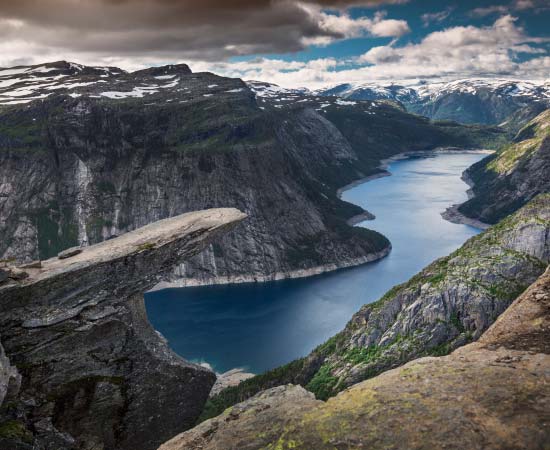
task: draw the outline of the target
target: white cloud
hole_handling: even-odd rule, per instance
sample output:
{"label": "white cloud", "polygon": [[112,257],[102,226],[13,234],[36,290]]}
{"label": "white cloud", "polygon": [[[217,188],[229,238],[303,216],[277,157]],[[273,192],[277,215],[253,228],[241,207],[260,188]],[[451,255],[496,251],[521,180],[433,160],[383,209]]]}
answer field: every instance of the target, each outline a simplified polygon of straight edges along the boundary
{"label": "white cloud", "polygon": [[[546,56],[547,51],[538,44],[548,43],[548,39],[528,36],[522,28],[517,25],[514,17],[507,15],[496,20],[492,26],[483,27],[463,26],[450,28],[429,34],[419,43],[397,47],[395,41],[388,45],[373,48],[355,60],[322,59],[306,62],[291,62],[280,60],[264,59],[239,63],[199,64],[200,70],[211,70],[218,73],[250,79],[264,80],[289,87],[307,86],[312,88],[340,83],[353,82],[399,80],[429,78],[495,77],[495,76],[531,79],[546,79],[550,77],[550,57]],[[519,53],[539,56],[524,63],[519,62],[515,59]],[[351,64],[355,64],[354,68],[346,68]]]}
{"label": "white cloud", "polygon": [[484,17],[493,14],[507,14],[513,11],[519,11],[532,10],[536,12],[546,11],[550,9],[550,5],[548,4],[548,0],[515,0],[510,3],[505,5],[493,5],[486,7],[481,7],[473,9],[470,13],[473,17]]}
{"label": "white cloud", "polygon": [[487,16],[493,14],[507,14],[511,8],[509,6],[501,5],[491,5],[493,6],[475,8],[475,9],[471,11],[471,15],[475,17],[482,17]]}
{"label": "white cloud", "polygon": [[409,24],[404,20],[386,19],[386,13],[381,11],[378,12],[371,18],[363,16],[355,19],[345,12],[331,13],[322,10],[320,7],[309,4],[302,4],[302,8],[310,15],[313,21],[319,25],[320,29],[325,32],[325,36],[309,38],[307,37],[303,38],[304,45],[327,45],[342,36],[346,39],[370,35],[378,37],[391,37],[398,38],[410,32]]}

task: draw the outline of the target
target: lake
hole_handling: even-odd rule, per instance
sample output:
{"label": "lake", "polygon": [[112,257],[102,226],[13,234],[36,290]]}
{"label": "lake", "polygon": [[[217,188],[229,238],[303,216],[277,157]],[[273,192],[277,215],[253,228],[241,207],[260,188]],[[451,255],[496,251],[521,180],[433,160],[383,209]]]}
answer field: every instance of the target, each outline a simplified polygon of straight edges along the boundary
{"label": "lake", "polygon": [[443,220],[440,213],[453,204],[465,201],[467,185],[460,178],[463,171],[487,155],[481,153],[456,153],[437,153],[430,156],[416,156],[392,162],[388,167],[393,176],[370,181],[344,192],[343,199],[361,206],[376,215],[376,219],[358,225],[379,231],[390,239],[394,248],[389,256],[374,263],[308,278],[264,283],[170,289],[147,293],[145,299],[150,323],[167,338],[172,349],[186,359],[196,362],[208,362],[217,373],[240,367],[257,374],[308,354],[312,349],[343,329],[349,319],[362,305],[375,301],[394,285],[404,282],[434,260],[450,253],[480,231],[470,226],[455,224]]}

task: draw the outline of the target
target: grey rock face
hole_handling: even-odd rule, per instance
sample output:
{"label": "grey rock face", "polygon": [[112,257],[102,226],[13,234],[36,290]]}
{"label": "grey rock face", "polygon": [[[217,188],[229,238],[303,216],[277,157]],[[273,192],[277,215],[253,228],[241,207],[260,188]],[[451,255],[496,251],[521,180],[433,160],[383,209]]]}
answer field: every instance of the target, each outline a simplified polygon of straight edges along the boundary
{"label": "grey rock face", "polygon": [[11,366],[10,362],[8,358],[5,354],[4,349],[0,343],[0,409],[11,388],[12,397],[16,392],[13,390],[17,391],[18,385],[20,381],[20,377],[15,367]]}
{"label": "grey rock face", "polygon": [[58,253],[58,258],[61,259],[66,259],[77,255],[82,252],[82,248],[77,247],[73,247]]}
{"label": "grey rock face", "polygon": [[[154,223],[114,239],[89,247],[68,259],[53,258],[42,262],[42,268],[28,269],[30,276],[24,280],[11,282],[0,287],[0,314],[1,340],[11,364],[21,373],[21,387],[16,403],[0,415],[0,422],[14,421],[27,433],[32,432],[36,449],[154,449],[168,437],[194,424],[215,380],[215,374],[205,368],[186,362],[172,352],[147,321],[142,292],[150,289],[179,262],[197,253],[210,244],[214,238],[230,230],[246,216],[234,209],[215,209],[175,217]],[[9,367],[2,353],[0,377],[0,386],[5,386]]]}
{"label": "grey rock face", "polygon": [[492,224],[497,222],[518,209],[540,193],[550,192],[550,110],[546,110],[526,125],[517,135],[511,145],[506,146],[493,156],[479,162],[466,171],[465,175],[473,184],[472,191],[475,196],[459,207],[459,211],[466,216]]}
{"label": "grey rock face", "polygon": [[[298,415],[321,403],[315,399],[311,393],[299,386],[288,385],[277,387],[267,390],[248,400],[237,405],[225,416],[210,420],[199,425],[188,432],[178,436],[161,446],[158,450],[196,450],[204,448],[211,448],[211,438],[214,434],[218,449],[231,449],[250,450],[264,447],[259,441],[251,445],[251,441],[248,431],[253,432],[247,425],[253,424],[256,436],[260,436],[267,431],[283,430],[285,425],[290,423]],[[238,423],[238,429],[233,427],[232,423]],[[282,420],[275,424],[275,417]],[[241,427],[244,421],[245,425]]]}
{"label": "grey rock face", "polygon": [[[325,367],[329,367],[334,379],[332,386],[325,386],[323,393],[337,391],[384,371],[426,354],[445,354],[456,348],[480,337],[517,296],[543,273],[550,261],[550,195],[541,195],[515,214],[484,233],[469,240],[463,247],[452,254],[435,262],[403,285],[396,287],[376,303],[364,306],[352,319],[344,331],[334,338],[335,348],[323,355]],[[315,386],[315,376],[310,385]]]}

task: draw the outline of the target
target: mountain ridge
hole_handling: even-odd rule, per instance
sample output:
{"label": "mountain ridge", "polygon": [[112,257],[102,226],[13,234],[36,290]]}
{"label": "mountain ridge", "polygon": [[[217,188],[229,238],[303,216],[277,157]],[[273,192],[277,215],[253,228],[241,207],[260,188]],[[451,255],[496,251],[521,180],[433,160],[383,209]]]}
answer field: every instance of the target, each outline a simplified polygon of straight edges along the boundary
{"label": "mountain ridge", "polygon": [[[0,81],[17,80],[17,84],[4,87],[4,101],[18,103],[0,105],[0,230],[6,238],[0,244],[0,256],[30,260],[51,257],[67,247],[97,243],[159,219],[194,210],[231,206],[241,209],[251,217],[239,232],[226,235],[215,245],[176,269],[172,279],[184,284],[270,280],[297,274],[306,275],[370,261],[387,253],[391,245],[383,235],[361,228],[350,227],[346,221],[366,211],[339,199],[336,190],[356,180],[378,173],[379,161],[405,151],[433,149],[439,147],[481,148],[505,138],[502,129],[431,122],[386,102],[348,101],[296,92],[263,96],[239,79],[224,78],[210,73],[191,73],[186,65],[158,67],[132,73],[108,69],[91,69],[60,62],[50,67],[35,66],[32,73],[0,75]],[[50,69],[69,72],[50,76]]]}

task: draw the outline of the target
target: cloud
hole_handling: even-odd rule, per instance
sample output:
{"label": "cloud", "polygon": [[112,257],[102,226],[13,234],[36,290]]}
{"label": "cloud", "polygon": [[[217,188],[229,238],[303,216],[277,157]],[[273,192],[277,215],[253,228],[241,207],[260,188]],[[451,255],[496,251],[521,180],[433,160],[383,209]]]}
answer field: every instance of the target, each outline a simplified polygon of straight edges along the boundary
{"label": "cloud", "polygon": [[469,14],[473,17],[483,17],[494,14],[507,14],[511,12],[520,12],[530,10],[534,12],[539,13],[543,11],[550,10],[550,6],[547,0],[515,0],[506,5],[493,5],[486,7],[481,7],[473,9]]}
{"label": "cloud", "polygon": [[[550,39],[529,36],[516,22],[514,17],[508,15],[498,19],[489,27],[461,26],[430,33],[419,43],[397,46],[395,41],[389,45],[375,47],[356,59],[322,59],[306,62],[291,62],[284,60],[263,59],[238,63],[200,64],[194,67],[231,76],[269,81],[288,87],[318,87],[350,82],[385,81],[404,81],[430,78],[437,79],[441,78],[452,79],[471,77],[504,77],[530,79],[549,79],[550,58],[545,47]],[[530,60],[523,62],[517,58],[519,54],[531,56]]]}
{"label": "cloud", "polygon": [[538,44],[547,42],[547,39],[527,36],[521,27],[516,26],[516,19],[509,14],[496,20],[492,26],[486,27],[463,26],[451,28],[429,34],[419,44],[411,44],[401,47],[389,46],[375,47],[360,57],[358,61],[374,65],[386,64],[386,70],[396,69],[395,64],[399,63],[403,67],[402,71],[422,76],[426,76],[434,73],[445,74],[479,74],[483,73],[492,74],[501,74],[511,70],[515,65],[514,54],[521,53],[547,53],[543,49],[527,44]]}
{"label": "cloud", "polygon": [[450,7],[445,10],[433,13],[426,13],[420,16],[423,22],[424,27],[428,26],[432,23],[440,23],[449,17],[454,9],[454,7]]}
{"label": "cloud", "polygon": [[512,9],[508,6],[500,5],[491,5],[493,6],[475,8],[470,14],[474,17],[484,17],[493,14],[506,14]]}
{"label": "cloud", "polygon": [[202,59],[213,61],[239,55],[295,52],[316,41],[327,43],[366,33],[382,36],[394,36],[406,31],[407,25],[401,21],[384,20],[371,23],[364,19],[352,19],[346,12],[347,8],[357,5],[376,7],[384,4],[403,3],[407,0],[128,0],[0,0],[0,42],[6,51],[0,54],[0,64],[6,65],[22,56],[11,49],[26,49],[25,56],[31,60],[43,59],[56,54],[80,54],[79,60],[95,61],[149,56],[151,60]]}
{"label": "cloud", "polygon": [[339,13],[337,14],[324,12],[320,7],[311,5],[302,5],[323,31],[325,35],[312,38],[307,37],[303,39],[304,45],[326,45],[333,41],[333,36],[340,36],[344,38],[355,38],[367,35],[379,37],[391,37],[398,38],[411,31],[407,22],[403,20],[398,20],[386,19],[386,12],[377,12],[373,18],[365,17],[360,17],[355,19],[346,13]]}

